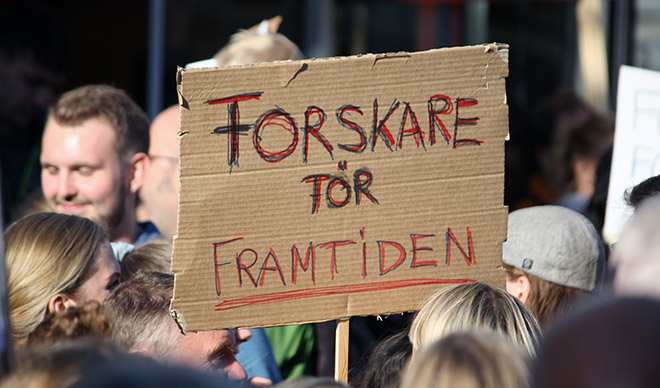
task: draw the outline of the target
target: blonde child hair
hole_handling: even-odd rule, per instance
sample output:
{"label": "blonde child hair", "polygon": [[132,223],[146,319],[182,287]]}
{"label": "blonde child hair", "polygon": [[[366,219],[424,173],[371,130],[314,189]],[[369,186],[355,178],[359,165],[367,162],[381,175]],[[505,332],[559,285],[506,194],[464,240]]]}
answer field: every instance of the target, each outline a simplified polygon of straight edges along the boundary
{"label": "blonde child hair", "polygon": [[530,375],[529,368],[529,361],[525,354],[508,340],[495,333],[478,332],[452,334],[437,341],[421,352],[419,356],[414,358],[410,366],[402,378],[401,388],[491,388],[495,387],[518,388],[525,388],[529,386]]}
{"label": "blonde child hair", "polygon": [[537,321],[528,308],[505,290],[498,288],[493,288],[486,284],[480,283],[468,283],[457,286],[442,288],[428,298],[422,305],[414,319],[409,334],[414,352],[421,351],[437,340],[450,334],[472,331],[494,332],[508,338],[532,356],[536,355],[536,349],[542,336],[542,331]]}

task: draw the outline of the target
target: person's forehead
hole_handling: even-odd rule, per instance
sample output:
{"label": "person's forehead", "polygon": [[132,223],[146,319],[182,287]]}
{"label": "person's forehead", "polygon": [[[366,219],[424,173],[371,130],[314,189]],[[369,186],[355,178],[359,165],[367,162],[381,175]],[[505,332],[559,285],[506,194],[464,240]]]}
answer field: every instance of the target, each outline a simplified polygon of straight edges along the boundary
{"label": "person's forehead", "polygon": [[177,134],[179,130],[179,110],[178,105],[167,109],[155,118],[150,129],[150,144],[149,155],[169,156],[176,157],[178,156],[178,141]]}
{"label": "person's forehead", "polygon": [[171,326],[170,326],[179,339],[180,350],[185,353],[192,351],[201,354],[211,354],[225,348],[233,348],[235,344],[235,336],[233,331],[223,330],[215,330],[194,332],[190,332],[184,335],[184,334],[180,332],[173,319],[169,317],[171,321]]}
{"label": "person's forehead", "polygon": [[64,161],[68,160],[74,163],[83,163],[91,160],[102,161],[108,159],[116,160],[117,156],[115,145],[116,134],[112,126],[105,118],[92,118],[76,125],[63,125],[50,118],[47,122],[43,137],[42,156],[55,157]]}
{"label": "person's forehead", "polygon": [[222,341],[223,342],[228,342],[233,343],[236,339],[236,334],[234,330],[212,330],[208,332],[208,333],[215,338],[218,342]]}
{"label": "person's forehead", "polygon": [[232,346],[236,340],[235,331],[231,330],[211,330],[207,331],[201,331],[196,333],[197,336],[203,338],[203,341],[207,342],[211,346],[215,347],[228,346]]}

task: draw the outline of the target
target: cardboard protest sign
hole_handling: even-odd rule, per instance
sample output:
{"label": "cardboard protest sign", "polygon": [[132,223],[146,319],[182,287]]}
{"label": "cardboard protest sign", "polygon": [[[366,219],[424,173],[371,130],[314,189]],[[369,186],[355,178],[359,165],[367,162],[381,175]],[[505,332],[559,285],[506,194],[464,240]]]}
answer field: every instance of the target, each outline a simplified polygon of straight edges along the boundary
{"label": "cardboard protest sign", "polygon": [[506,104],[505,81],[508,71],[506,46],[488,45],[419,52],[296,61],[209,69],[179,70],[178,81],[181,111],[179,220],[172,267],[176,279],[172,310],[184,330],[264,326],[413,311],[425,296],[443,285],[479,281],[502,286],[501,249],[506,236],[507,210],[503,205],[504,143],[508,133],[508,108]]}
{"label": "cardboard protest sign", "polygon": [[618,88],[616,124],[608,196],[603,234],[606,241],[611,243],[616,241],[624,225],[632,214],[633,209],[626,205],[624,199],[625,192],[647,178],[660,174],[660,122],[658,118],[660,114],[660,72],[626,66],[622,66],[620,70]]}

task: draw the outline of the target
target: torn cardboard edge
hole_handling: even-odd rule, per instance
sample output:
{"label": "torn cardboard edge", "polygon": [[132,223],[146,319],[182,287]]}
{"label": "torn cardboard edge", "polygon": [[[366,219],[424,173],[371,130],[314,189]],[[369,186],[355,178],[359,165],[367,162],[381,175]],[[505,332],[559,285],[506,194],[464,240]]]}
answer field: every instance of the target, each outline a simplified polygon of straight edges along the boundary
{"label": "torn cardboard edge", "polygon": [[[373,65],[382,60],[393,59],[403,59],[410,58],[411,54],[447,50],[453,50],[458,48],[467,49],[475,47],[484,47],[484,53],[496,52],[503,62],[509,64],[509,44],[493,42],[487,44],[468,46],[439,48],[418,52],[409,52],[405,51],[376,54],[371,53],[346,56],[341,56],[322,58],[313,58],[297,60],[287,60],[239,65],[233,65],[223,66],[226,68],[263,66],[265,65],[269,66],[275,64],[300,62],[301,66],[299,69],[289,81],[289,83],[300,73],[308,68],[308,66],[317,62],[341,60],[348,60],[356,58],[374,57]],[[176,82],[179,99],[179,105],[185,109],[189,109],[187,102],[181,94],[181,85],[183,73],[188,72],[211,71],[221,67],[186,68],[179,66],[177,68]]]}

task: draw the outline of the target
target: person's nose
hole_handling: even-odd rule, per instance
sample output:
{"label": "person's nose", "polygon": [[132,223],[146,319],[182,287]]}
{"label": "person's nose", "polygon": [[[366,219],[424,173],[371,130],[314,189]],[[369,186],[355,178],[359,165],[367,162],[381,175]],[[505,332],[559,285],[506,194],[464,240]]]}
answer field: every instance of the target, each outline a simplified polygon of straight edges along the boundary
{"label": "person's nose", "polygon": [[72,199],[76,196],[77,190],[73,178],[70,173],[66,172],[61,172],[59,178],[58,187],[58,191],[57,193],[59,198],[67,201]]}
{"label": "person's nose", "polygon": [[247,379],[247,374],[243,367],[236,359],[232,361],[224,367],[224,371],[229,379],[241,381]]}
{"label": "person's nose", "polygon": [[238,344],[245,342],[251,339],[252,338],[252,334],[250,330],[248,329],[238,329],[236,335]]}

